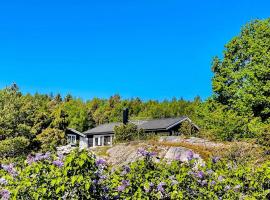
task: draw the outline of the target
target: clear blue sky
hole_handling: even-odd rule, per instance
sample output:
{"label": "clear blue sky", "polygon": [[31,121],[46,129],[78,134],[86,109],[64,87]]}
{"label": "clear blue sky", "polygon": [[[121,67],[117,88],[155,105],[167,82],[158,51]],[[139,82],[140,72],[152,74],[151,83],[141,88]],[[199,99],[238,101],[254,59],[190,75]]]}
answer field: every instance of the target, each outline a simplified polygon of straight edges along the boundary
{"label": "clear blue sky", "polygon": [[197,95],[206,98],[211,95],[211,61],[213,56],[222,54],[225,44],[234,36],[239,33],[241,26],[252,19],[270,17],[270,1],[229,0],[225,1],[217,0],[208,1],[152,0],[112,0],[76,0],[72,1],[68,0],[33,0],[13,1],[0,1],[0,85],[1,89],[15,81],[23,92],[60,93],[64,95],[68,93],[87,99],[94,97],[108,97],[116,93],[120,94],[123,98],[138,97],[145,99],[168,99],[173,97],[191,99]]}

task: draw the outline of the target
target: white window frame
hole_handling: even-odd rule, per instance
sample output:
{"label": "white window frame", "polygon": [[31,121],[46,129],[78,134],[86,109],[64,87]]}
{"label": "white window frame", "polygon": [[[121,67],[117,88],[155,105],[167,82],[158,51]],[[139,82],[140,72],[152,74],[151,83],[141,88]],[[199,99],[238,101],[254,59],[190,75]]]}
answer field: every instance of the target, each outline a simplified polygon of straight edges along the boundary
{"label": "white window frame", "polygon": [[[110,140],[106,146],[112,146],[113,136],[114,135],[109,134],[111,135],[94,135],[93,138],[93,147],[104,146],[105,146],[104,144],[104,140],[105,136],[110,136]],[[96,138],[97,140],[97,146],[96,143]]]}
{"label": "white window frame", "polygon": [[72,134],[68,134],[68,143],[73,145],[76,144],[76,135]]}

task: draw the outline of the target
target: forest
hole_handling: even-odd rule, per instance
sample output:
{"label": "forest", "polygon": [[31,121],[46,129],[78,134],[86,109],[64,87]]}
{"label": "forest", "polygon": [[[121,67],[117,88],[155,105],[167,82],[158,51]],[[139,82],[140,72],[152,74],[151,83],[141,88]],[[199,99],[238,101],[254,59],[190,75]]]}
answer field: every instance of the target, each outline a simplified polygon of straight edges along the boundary
{"label": "forest", "polygon": [[[57,146],[65,144],[65,129],[70,127],[80,131],[84,131],[103,123],[121,121],[122,112],[123,108],[129,108],[131,119],[150,119],[183,116],[187,116],[202,129],[197,136],[215,141],[243,141],[262,146],[267,156],[270,152],[270,19],[255,20],[243,26],[239,34],[230,40],[225,46],[222,58],[214,57],[211,68],[213,73],[212,84],[213,95],[204,101],[198,96],[191,101],[180,98],[175,98],[161,101],[153,100],[144,101],[139,98],[123,99],[118,93],[107,99],[97,98],[86,100],[74,97],[70,94],[63,96],[59,94],[23,94],[15,83],[2,89],[0,93],[0,151],[1,163],[20,162],[26,159],[28,154],[55,152]],[[172,186],[167,187],[169,196],[163,196],[166,185],[172,182],[157,183],[159,196],[155,196],[155,192],[149,194],[150,199],[170,198],[169,199],[185,198],[180,195],[188,194],[190,198],[200,198],[200,194],[194,194],[186,188],[178,172],[174,172],[178,175],[176,186],[181,187],[181,193],[176,193],[177,189]],[[255,194],[249,194],[246,188],[246,193],[252,197],[259,198],[265,191],[265,199],[270,189],[269,165],[266,171],[267,175],[262,175],[260,170],[253,172],[258,179],[264,177],[262,181],[263,186],[252,185],[251,180],[247,180],[249,185],[245,185]],[[208,195],[212,200],[219,196],[228,195],[228,199],[235,199],[239,197],[237,192],[226,193],[225,184],[213,188],[213,193],[202,190],[201,195]],[[227,164],[222,163],[219,167],[213,167],[214,172],[223,169],[228,177],[227,184],[235,179],[243,187],[239,173],[246,169],[239,169],[229,173]],[[187,176],[190,166],[185,166],[181,169],[185,172],[182,178],[191,184],[191,188],[202,184],[195,180],[197,176],[202,182],[205,171],[201,175],[192,175],[191,180]],[[121,193],[123,198],[127,197],[131,194],[141,195],[143,187],[151,188],[149,179],[146,185],[134,186],[133,189],[125,190],[126,194]],[[145,164],[154,166],[146,166],[145,170],[150,172],[157,173],[159,167],[148,160],[144,163],[136,162],[142,172]],[[169,167],[171,171],[164,171],[158,175],[168,181],[172,171],[176,170],[174,165]],[[81,196],[76,195],[87,195],[83,198],[102,198],[98,196],[91,196],[91,192],[86,194],[75,191],[74,195],[80,200]],[[119,174],[113,174],[109,186],[113,187],[112,183],[117,184],[121,182]],[[80,153],[82,160],[82,165],[91,165],[94,161]],[[128,182],[122,182],[123,190],[130,184],[134,184],[141,180],[133,180],[130,176]],[[52,177],[51,164],[46,167],[39,163],[36,168],[44,167]],[[110,195],[109,200],[118,195],[116,191],[107,188]],[[55,199],[60,191],[65,195],[65,188],[56,187]],[[87,191],[94,190],[82,180],[83,184],[79,187],[85,187]],[[70,160],[66,160],[66,166],[71,165],[75,168]],[[63,172],[59,172],[59,176],[68,176]],[[256,193],[256,188],[260,188],[261,194]],[[209,187],[211,181],[218,181],[209,177]],[[250,173],[246,175],[251,177],[252,169],[248,169]],[[23,178],[27,179],[27,174],[22,174]],[[30,166],[28,170],[22,173],[30,173]],[[40,190],[39,195],[47,193]],[[262,165],[261,170],[266,166]]]}

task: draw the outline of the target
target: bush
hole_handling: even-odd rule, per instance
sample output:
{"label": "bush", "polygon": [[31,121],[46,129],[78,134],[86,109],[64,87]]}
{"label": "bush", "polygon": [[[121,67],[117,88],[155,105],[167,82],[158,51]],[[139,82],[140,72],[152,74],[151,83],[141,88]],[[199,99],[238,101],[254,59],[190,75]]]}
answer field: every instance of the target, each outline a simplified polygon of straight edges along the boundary
{"label": "bush", "polygon": [[182,122],[180,127],[179,129],[179,133],[185,136],[196,136],[198,135],[198,131],[196,130],[195,129],[191,122],[187,121],[183,121],[185,122]]}
{"label": "bush", "polygon": [[144,137],[144,133],[142,129],[138,129],[136,125],[132,123],[127,123],[129,124],[124,124],[117,126],[116,125],[114,129],[115,135],[115,141],[118,142],[124,142],[131,141],[137,139],[142,139]]}
{"label": "bush", "polygon": [[37,135],[37,141],[39,141],[41,145],[42,150],[44,151],[55,150],[57,146],[62,145],[65,143],[65,135],[64,131],[62,131],[58,129],[50,128],[48,128],[44,130],[41,134]]}
{"label": "bush", "polygon": [[198,117],[201,119],[197,121],[199,125],[202,129],[202,133],[209,135],[209,136],[219,140],[227,141],[231,141],[236,139],[245,138],[256,138],[261,129],[264,125],[259,118],[255,118],[251,116],[240,116],[236,112],[221,104],[210,100],[201,105],[201,106],[198,110]]}
{"label": "bush", "polygon": [[80,152],[74,151],[64,159],[61,155],[57,157],[55,156],[51,156],[50,153],[42,154],[38,154],[35,156],[29,156],[23,167],[19,169],[15,169],[14,165],[4,165],[3,169],[7,170],[10,174],[5,175],[2,180],[6,180],[7,184],[5,187],[11,194],[13,199],[92,199],[100,199],[107,196],[105,189],[102,185],[103,179],[106,177],[102,175],[106,172],[104,160],[96,160],[95,156],[91,154],[90,155],[85,151]]}
{"label": "bush", "polygon": [[268,162],[260,166],[253,168],[247,165],[237,165],[233,162],[222,160],[216,157],[207,161],[205,164],[196,159],[191,151],[188,156],[188,161],[184,162],[177,160],[167,163],[162,161],[154,162],[155,153],[141,149],[137,152],[142,155],[142,158],[130,164],[110,171],[104,159],[96,159],[94,155],[90,154],[85,151],[74,151],[65,158],[59,155],[58,157],[52,156],[48,153],[34,156],[29,156],[24,166],[15,168],[13,164],[7,165],[3,165],[3,170],[0,170],[0,175],[4,174],[0,180],[0,197],[8,199],[9,195],[13,199],[269,199],[270,195],[270,163]]}
{"label": "bush", "polygon": [[266,125],[262,130],[257,139],[257,143],[263,146],[267,153],[268,154],[270,154],[270,125]]}
{"label": "bush", "polygon": [[27,148],[29,144],[29,140],[22,136],[19,136],[21,137],[10,138],[0,141],[0,157],[12,157],[20,155],[24,152],[27,152]]}

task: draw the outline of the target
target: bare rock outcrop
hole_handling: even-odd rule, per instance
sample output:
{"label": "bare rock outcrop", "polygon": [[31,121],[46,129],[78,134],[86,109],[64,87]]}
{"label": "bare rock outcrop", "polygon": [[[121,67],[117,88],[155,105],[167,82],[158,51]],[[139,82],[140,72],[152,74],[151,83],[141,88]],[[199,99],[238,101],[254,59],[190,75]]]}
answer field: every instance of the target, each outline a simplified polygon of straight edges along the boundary
{"label": "bare rock outcrop", "polygon": [[214,142],[204,139],[196,137],[185,138],[180,136],[163,136],[165,137],[160,137],[159,142],[163,142],[180,143],[185,143],[193,145],[197,145],[211,148],[214,147],[221,147],[222,145],[223,144]]}

